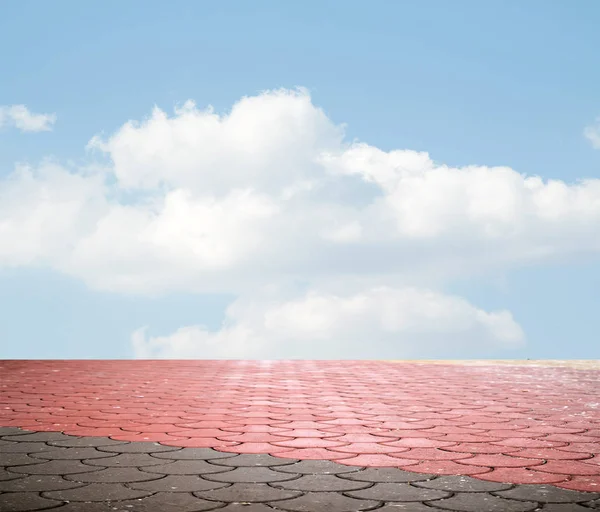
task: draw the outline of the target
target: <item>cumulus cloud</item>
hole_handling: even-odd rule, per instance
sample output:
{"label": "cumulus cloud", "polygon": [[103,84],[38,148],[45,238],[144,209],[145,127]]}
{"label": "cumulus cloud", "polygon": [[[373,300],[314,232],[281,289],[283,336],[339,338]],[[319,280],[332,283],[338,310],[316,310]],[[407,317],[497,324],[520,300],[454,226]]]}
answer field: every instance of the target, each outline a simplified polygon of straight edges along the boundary
{"label": "cumulus cloud", "polygon": [[[356,289],[330,292],[319,302],[340,325],[350,325],[343,313],[356,297],[365,295],[371,309],[359,315],[376,336],[389,336],[378,312],[383,297],[404,309],[408,303],[401,298],[416,292],[416,303],[428,294],[417,290],[442,289],[445,282],[482,272],[600,251],[600,180],[584,180],[570,183],[528,176],[510,168],[478,166],[455,167],[434,161],[429,154],[405,149],[386,151],[365,143],[345,140],[344,127],[333,122],[304,90],[278,90],[240,99],[227,114],[219,114],[187,102],[170,114],[156,107],[147,119],[128,122],[107,137],[93,137],[88,146],[111,161],[107,169],[88,170],[66,169],[55,164],[17,170],[0,184],[0,265],[43,265],[84,280],[91,288],[123,293],[154,295],[177,291],[237,293],[258,317],[285,318],[273,302],[261,310],[253,294],[268,283],[303,280],[317,295],[306,298],[279,298],[282,303],[304,315],[328,281],[361,283]],[[143,339],[136,335],[138,350],[168,354],[163,343],[186,347],[190,341],[229,355],[231,346],[254,346],[256,339],[272,340],[286,329],[259,324],[234,315],[216,335],[196,327],[183,329],[174,337]],[[500,332],[518,332],[507,314],[485,313],[467,304],[455,307],[455,299],[437,295],[434,302],[458,315],[463,334],[476,332],[488,340],[504,339]],[[407,341],[412,331],[402,324],[388,338]],[[413,316],[431,327],[426,317],[411,309]],[[446,319],[439,323],[451,331],[457,325]],[[431,329],[425,337],[434,339]]]}
{"label": "cumulus cloud", "polygon": [[32,113],[26,106],[22,105],[16,105],[0,106],[0,128],[4,125],[11,125],[24,132],[30,132],[51,131],[56,119],[56,114],[40,114]]}
{"label": "cumulus cloud", "polygon": [[37,266],[55,266],[63,259],[69,257],[81,238],[94,231],[97,220],[108,212],[102,176],[70,172],[60,166],[50,163],[45,163],[35,169],[21,165],[5,180],[0,182],[0,267]]}
{"label": "cumulus cloud", "polygon": [[486,312],[457,297],[444,295],[427,289],[375,287],[352,294],[341,295],[324,290],[313,290],[299,297],[287,298],[278,297],[239,299],[229,307],[223,327],[214,333],[201,326],[184,327],[167,336],[148,337],[144,328],[131,335],[136,357],[149,358],[310,358],[326,359],[404,358],[427,354],[434,357],[449,346],[453,352],[484,346],[494,346],[508,349],[519,347],[524,339],[524,333],[508,311]]}
{"label": "cumulus cloud", "polygon": [[600,118],[597,118],[594,124],[587,126],[584,130],[584,135],[595,149],[600,149]]}

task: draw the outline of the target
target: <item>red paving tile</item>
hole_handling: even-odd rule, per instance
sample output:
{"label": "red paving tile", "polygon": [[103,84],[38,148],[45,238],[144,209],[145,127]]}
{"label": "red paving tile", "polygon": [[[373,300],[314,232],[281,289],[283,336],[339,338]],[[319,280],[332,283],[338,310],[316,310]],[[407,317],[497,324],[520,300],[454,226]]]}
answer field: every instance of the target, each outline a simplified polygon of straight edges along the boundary
{"label": "red paving tile", "polygon": [[549,460],[544,464],[535,468],[536,470],[551,473],[559,473],[573,475],[592,476],[596,476],[600,477],[600,466],[585,463],[585,461],[560,460]]}
{"label": "red paving tile", "polygon": [[524,458],[515,456],[500,454],[477,454],[470,458],[466,461],[469,465],[486,466],[495,468],[500,467],[506,468],[529,467],[537,466],[543,463],[542,460],[530,458]]}
{"label": "red paving tile", "polygon": [[334,452],[325,448],[305,448],[295,449],[271,445],[267,453],[281,457],[304,460],[334,460],[348,457],[348,453]]}
{"label": "red paving tile", "polygon": [[570,489],[597,491],[600,474],[600,411],[596,406],[600,390],[600,371],[558,367],[478,366],[360,361],[0,361],[0,426],[16,426],[35,431],[55,431],[80,436],[105,436],[124,441],[152,441],[171,446],[212,448],[235,453],[268,453],[287,458],[336,460],[347,465],[409,468],[414,472],[455,475],[472,475],[485,480],[513,483],[556,483]]}
{"label": "red paving tile", "polygon": [[570,477],[566,474],[558,474],[544,473],[524,468],[495,468],[491,471],[477,477],[481,479],[495,482],[519,484],[557,484],[565,481]]}
{"label": "red paving tile", "polygon": [[329,439],[325,438],[307,438],[297,437],[297,438],[285,441],[273,441],[272,444],[283,447],[300,448],[323,448],[340,447],[345,445],[345,443],[337,441],[333,441]]}
{"label": "red paving tile", "polygon": [[554,484],[558,487],[578,491],[599,492],[600,488],[600,476],[572,476],[569,480]]}
{"label": "red paving tile", "polygon": [[331,448],[332,451],[359,454],[390,454],[404,452],[408,452],[409,448],[400,448],[372,442],[360,442],[358,443],[351,443]]}
{"label": "red paving tile", "polygon": [[495,445],[483,442],[476,443],[455,443],[451,446],[443,447],[442,448],[447,451],[477,454],[495,454],[499,453],[508,454],[512,454],[515,452],[521,453],[524,449],[513,447],[508,447]]}
{"label": "red paving tile", "polygon": [[593,462],[591,460],[587,460],[593,456],[589,453],[569,452],[558,449],[546,448],[526,448],[516,452],[512,452],[511,455],[515,456],[533,458],[538,458],[546,460],[574,460],[585,459],[589,463]]}
{"label": "red paving tile", "polygon": [[282,452],[293,450],[292,448],[282,447],[268,443],[260,442],[243,442],[234,445],[219,449],[222,451],[238,453],[255,454],[263,453],[267,454],[275,452],[275,451]]}
{"label": "red paving tile", "polygon": [[478,475],[486,473],[490,471],[489,467],[471,465],[467,465],[468,459],[466,459],[464,464],[457,464],[459,463],[450,460],[438,461],[424,461],[410,466],[410,471],[429,474],[448,475]]}

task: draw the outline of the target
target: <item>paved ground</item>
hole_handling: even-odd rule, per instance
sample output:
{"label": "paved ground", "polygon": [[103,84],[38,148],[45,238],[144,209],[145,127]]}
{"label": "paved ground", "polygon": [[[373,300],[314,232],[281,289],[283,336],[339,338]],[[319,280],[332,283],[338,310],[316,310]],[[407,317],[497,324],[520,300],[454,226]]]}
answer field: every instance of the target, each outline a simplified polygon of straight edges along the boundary
{"label": "paved ground", "polygon": [[600,371],[592,367],[439,364],[367,361],[300,361],[278,362],[219,361],[9,361],[0,365],[0,511],[56,509],[65,512],[73,510],[196,511],[205,510],[286,511],[431,510],[477,511],[588,510],[600,507]]}

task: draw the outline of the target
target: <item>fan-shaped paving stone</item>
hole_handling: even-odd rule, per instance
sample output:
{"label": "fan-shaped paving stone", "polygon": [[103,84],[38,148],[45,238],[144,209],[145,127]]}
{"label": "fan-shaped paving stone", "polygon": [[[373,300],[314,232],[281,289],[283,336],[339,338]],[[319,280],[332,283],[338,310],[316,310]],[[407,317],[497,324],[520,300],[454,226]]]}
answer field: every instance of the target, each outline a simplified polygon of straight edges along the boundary
{"label": "fan-shaped paving stone", "polygon": [[66,480],[62,476],[54,475],[29,475],[17,479],[0,482],[0,492],[39,492],[75,488],[86,484]]}
{"label": "fan-shaped paving stone", "polygon": [[231,467],[215,465],[203,460],[177,460],[173,461],[161,460],[164,464],[144,467],[144,471],[156,474],[166,474],[195,475],[231,471]]}
{"label": "fan-shaped paving stone", "polygon": [[62,460],[105,459],[111,455],[97,450],[93,447],[48,447],[49,450],[34,454],[33,456],[38,459],[43,459],[40,461],[49,460]]}
{"label": "fan-shaped paving stone", "polygon": [[273,484],[274,487],[308,492],[327,491],[334,491],[339,492],[363,489],[372,485],[367,482],[362,482],[343,479],[335,475],[321,475],[303,475],[302,477],[289,481]]}
{"label": "fan-shaped paving stone", "polygon": [[125,500],[145,497],[151,495],[151,491],[136,490],[131,489],[120,483],[91,483],[91,484],[72,489],[49,491],[42,493],[44,497],[57,500],[71,502],[71,501],[82,502],[94,501],[99,502],[106,501]]}
{"label": "fan-shaped paving stone", "polygon": [[307,493],[296,498],[275,503],[274,505],[279,509],[296,512],[313,512],[317,511],[338,512],[355,512],[372,509],[381,504],[381,501],[358,499],[352,498],[336,492],[318,492],[316,493]]}
{"label": "fan-shaped paving stone", "polygon": [[543,503],[568,503],[588,501],[596,499],[600,499],[600,493],[580,492],[566,489],[562,489],[549,485],[522,485],[511,489],[494,493],[498,496],[512,499],[529,500],[534,500]]}
{"label": "fan-shaped paving stone", "polygon": [[427,503],[433,506],[446,510],[465,512],[528,512],[536,510],[538,506],[537,502],[511,500],[503,499],[487,493],[458,493],[449,498]]}
{"label": "fan-shaped paving stone", "polygon": [[107,483],[130,482],[134,482],[154,480],[160,478],[160,475],[148,473],[137,468],[124,467],[126,468],[110,468],[102,469],[96,468],[97,470],[92,472],[67,475],[64,477],[69,480],[88,483]]}
{"label": "fan-shaped paving stone", "polygon": [[0,426],[0,439],[4,439],[4,436],[19,435],[24,435],[28,433],[17,427],[4,427]]}
{"label": "fan-shaped paving stone", "polygon": [[287,466],[297,462],[297,459],[291,459],[276,457],[266,454],[241,454],[226,458],[219,458],[218,460],[214,460],[213,463],[218,465],[238,467],[251,466]]}
{"label": "fan-shaped paving stone", "polygon": [[340,475],[342,478],[359,481],[369,482],[396,483],[405,483],[423,481],[433,477],[433,475],[413,473],[395,468],[368,468],[363,470],[347,474]]}
{"label": "fan-shaped paving stone", "polygon": [[361,469],[360,467],[344,466],[328,460],[303,460],[301,461],[284,465],[272,466],[275,471],[300,474],[339,474],[356,473]]}
{"label": "fan-shaped paving stone", "polygon": [[8,471],[0,466],[0,482],[2,482],[12,480],[19,478],[20,478],[24,475]]}
{"label": "fan-shaped paving stone", "polygon": [[274,471],[267,467],[241,467],[222,473],[218,473],[210,475],[205,475],[205,478],[213,481],[231,483],[260,483],[281,482],[295,478],[299,475]]}
{"label": "fan-shaped paving stone", "polygon": [[169,451],[158,453],[153,453],[152,456],[161,459],[186,460],[214,460],[234,457],[238,456],[234,453],[220,452],[210,448],[181,448],[174,451]]}
{"label": "fan-shaped paving stone", "polygon": [[65,439],[56,441],[48,441],[48,445],[59,447],[103,447],[119,445],[123,446],[129,443],[126,442],[113,440],[105,437],[80,437],[70,436],[69,439]]}
{"label": "fan-shaped paving stone", "polygon": [[250,504],[242,503],[233,503],[228,505],[223,508],[219,508],[217,512],[272,512],[275,510],[282,510],[280,509],[275,509],[267,505],[260,503],[254,503]]}
{"label": "fan-shaped paving stone", "polygon": [[195,496],[205,499],[226,502],[260,502],[267,503],[267,502],[294,498],[300,496],[302,492],[279,489],[275,488],[263,483],[250,484],[246,483],[235,483],[228,487],[214,490],[194,492]]}
{"label": "fan-shaped paving stone", "polygon": [[170,475],[153,481],[128,483],[129,488],[142,490],[168,492],[189,492],[209,490],[222,488],[227,486],[226,483],[211,481],[199,476],[191,475]]}
{"label": "fan-shaped paving stone", "polygon": [[160,465],[164,465],[167,461],[160,459],[158,459],[146,453],[134,453],[112,454],[112,456],[107,457],[108,453],[104,452],[102,458],[88,459],[84,459],[83,462],[93,466],[116,467],[142,467]]}
{"label": "fan-shaped paving stone", "polygon": [[39,453],[52,450],[54,448],[45,443],[39,442],[20,442],[8,441],[0,445],[0,457],[7,453],[26,453],[30,454]]}
{"label": "fan-shaped paving stone", "polygon": [[80,503],[70,503],[59,508],[56,512],[166,512],[199,512],[217,510],[221,511],[224,504],[200,499],[188,493],[159,492],[143,498],[119,501],[89,502],[84,505]]}
{"label": "fan-shaped paving stone", "polygon": [[182,448],[177,447],[167,446],[154,442],[136,441],[138,442],[129,442],[124,444],[114,445],[103,445],[98,447],[98,450],[113,453],[157,453],[174,452]]}
{"label": "fan-shaped paving stone", "polygon": [[600,499],[596,499],[598,500],[592,500],[588,502],[583,503],[590,508],[595,510],[596,509],[600,509]]}
{"label": "fan-shaped paving stone", "polygon": [[578,504],[574,504],[546,504],[540,509],[544,512],[590,512],[590,508]]}
{"label": "fan-shaped paving stone", "polygon": [[71,438],[66,435],[59,432],[28,432],[28,433],[13,435],[3,436],[2,439],[4,440],[20,442],[47,442],[54,441],[67,440]]}
{"label": "fan-shaped paving stone", "polygon": [[401,503],[403,502],[395,502],[393,503],[384,505],[383,507],[375,509],[378,512],[438,512],[441,510],[421,503],[413,502]]}
{"label": "fan-shaped paving stone", "polygon": [[377,483],[366,489],[348,492],[346,494],[355,498],[387,501],[398,501],[403,502],[433,500],[450,497],[452,493],[433,489],[425,489],[414,487],[407,483]]}
{"label": "fan-shaped paving stone", "polygon": [[46,462],[36,461],[41,463],[31,465],[10,467],[12,472],[33,475],[63,475],[82,474],[84,473],[98,471],[100,468],[84,464],[77,460],[54,460]]}
{"label": "fan-shaped paving stone", "polygon": [[12,492],[10,493],[4,493],[0,494],[0,511],[5,512],[21,512],[43,510],[51,509],[56,507],[62,503],[59,501],[44,498],[35,493],[29,492]]}
{"label": "fan-shaped paving stone", "polygon": [[508,484],[484,481],[466,476],[443,476],[433,479],[414,483],[415,486],[430,489],[434,489],[452,492],[484,492],[501,491],[509,489],[513,486]]}
{"label": "fan-shaped paving stone", "polygon": [[31,457],[26,453],[1,453],[0,457],[0,462],[3,466],[7,467],[16,466],[21,466],[42,463],[46,461],[37,458]]}

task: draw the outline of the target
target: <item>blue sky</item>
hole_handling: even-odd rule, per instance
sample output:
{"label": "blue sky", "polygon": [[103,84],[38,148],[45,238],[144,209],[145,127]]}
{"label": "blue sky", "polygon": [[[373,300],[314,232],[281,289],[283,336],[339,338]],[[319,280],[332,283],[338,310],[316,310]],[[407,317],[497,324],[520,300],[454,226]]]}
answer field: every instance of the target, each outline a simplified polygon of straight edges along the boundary
{"label": "blue sky", "polygon": [[[128,120],[147,121],[155,104],[172,117],[174,107],[193,99],[201,112],[208,104],[224,115],[244,97],[259,97],[265,91],[306,87],[312,107],[303,106],[300,128],[331,150],[331,126],[345,125],[345,145],[357,140],[385,152],[404,149],[428,153],[433,162],[464,170],[465,166],[508,167],[518,173],[572,184],[581,179],[599,179],[600,151],[582,134],[600,115],[600,67],[598,63],[600,4],[591,0],[577,3],[550,1],[299,2],[97,2],[14,2],[0,7],[0,46],[2,54],[1,106],[24,105],[32,112],[56,114],[56,121],[48,131],[24,132],[7,122],[0,129],[0,200],[9,193],[16,204],[34,206],[41,196],[23,187],[7,188],[18,163],[38,169],[49,162],[77,175],[92,163],[116,168],[117,176],[137,176],[141,169],[126,165],[133,158],[142,166],[144,149],[120,129]],[[152,275],[164,273],[168,282],[195,283],[150,290],[128,289],[122,268],[118,279],[102,258],[117,258],[104,246],[93,263],[65,255],[81,241],[81,232],[64,234],[46,252],[27,257],[8,251],[29,216],[21,211],[18,224],[11,209],[0,206],[0,217],[18,227],[0,241],[0,312],[0,358],[116,358],[137,356],[228,357],[390,357],[599,358],[600,267],[597,246],[589,242],[600,230],[600,218],[592,207],[573,229],[567,218],[559,231],[549,233],[555,252],[548,257],[530,259],[520,256],[486,267],[486,241],[463,240],[457,227],[454,243],[431,239],[430,251],[442,262],[448,247],[480,246],[464,256],[477,271],[443,272],[437,278],[416,278],[424,269],[407,266],[369,279],[349,291],[329,282],[331,263],[304,262],[310,273],[269,251],[261,264],[286,270],[237,287],[235,275],[262,276],[263,267],[252,262],[218,273],[195,266],[170,277],[170,268],[185,263],[136,261],[131,268],[149,268]],[[481,325],[461,331],[463,322],[433,318],[442,327],[435,333],[384,327],[370,317],[387,304],[402,309],[407,285],[469,302],[463,315],[506,310],[523,333],[506,337],[484,327],[491,342],[476,342]],[[327,336],[349,336],[338,324],[319,328],[320,318],[298,289],[265,301],[263,288],[292,274],[337,304],[351,304],[349,297],[367,296],[369,301],[360,323],[361,338],[335,343],[324,353],[313,343],[327,344]],[[236,331],[210,337],[223,321],[226,306],[239,299],[255,305],[229,321],[254,333],[240,342]],[[215,173],[204,159],[185,166],[201,173],[191,183],[188,178],[168,184],[197,195],[204,191],[202,173]],[[317,307],[343,322],[349,308],[317,302]],[[148,326],[144,351],[132,343],[132,332]],[[308,323],[313,327],[291,342],[281,333]],[[102,151],[86,151],[86,144],[97,134],[106,143]],[[247,115],[260,117],[276,104],[267,99]],[[376,264],[366,256],[351,272],[362,275]],[[161,153],[165,176],[179,160]],[[181,329],[191,329],[183,345],[171,336]],[[325,128],[312,110],[321,107],[329,123]],[[340,205],[327,203],[326,211],[338,220]],[[362,255],[336,249],[332,252],[355,261]],[[383,285],[395,291],[379,296],[368,291]],[[265,317],[276,318],[277,329],[261,325]],[[188,128],[199,145],[206,144],[192,125]],[[261,347],[262,336],[270,339],[266,347],[246,350],[238,345]],[[46,214],[60,224],[64,210]],[[272,304],[305,304],[299,309],[281,308]],[[247,172],[238,160],[231,174]],[[586,229],[579,238],[560,235]],[[463,345],[457,341],[463,335],[476,341]],[[223,353],[213,347],[216,343],[230,346]],[[385,339],[385,348],[368,340]],[[265,182],[270,185],[278,180],[269,174]],[[413,246],[402,245],[398,250],[403,254]],[[148,337],[162,337],[153,346]],[[421,334],[429,340],[419,347]]]}

